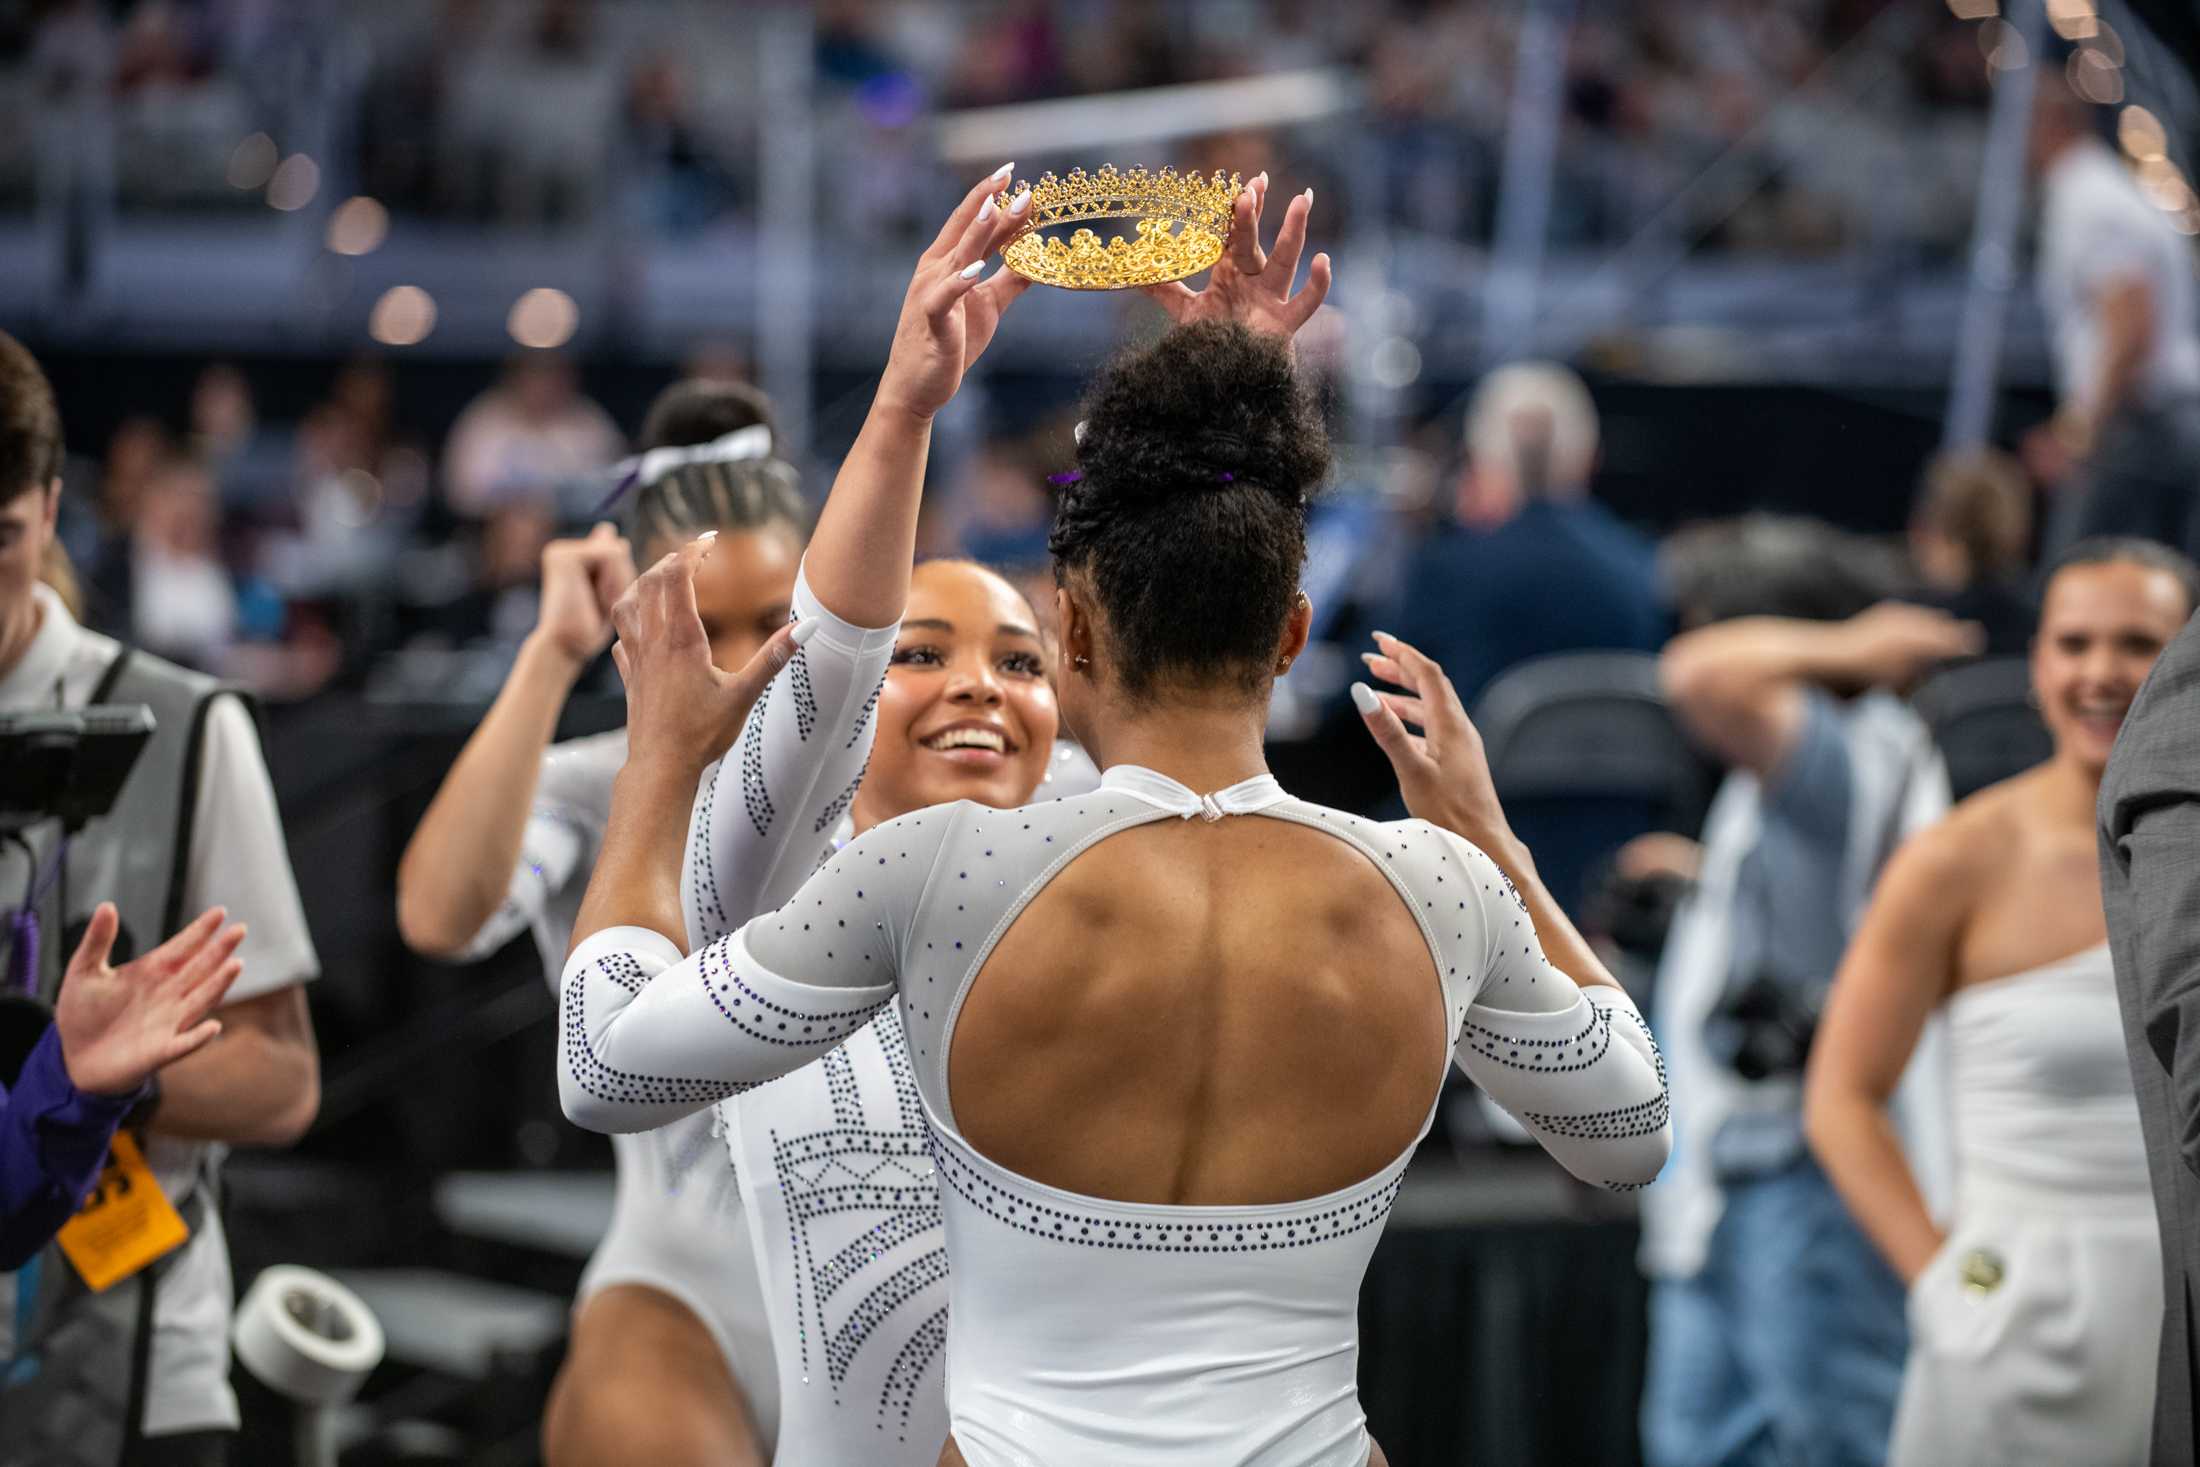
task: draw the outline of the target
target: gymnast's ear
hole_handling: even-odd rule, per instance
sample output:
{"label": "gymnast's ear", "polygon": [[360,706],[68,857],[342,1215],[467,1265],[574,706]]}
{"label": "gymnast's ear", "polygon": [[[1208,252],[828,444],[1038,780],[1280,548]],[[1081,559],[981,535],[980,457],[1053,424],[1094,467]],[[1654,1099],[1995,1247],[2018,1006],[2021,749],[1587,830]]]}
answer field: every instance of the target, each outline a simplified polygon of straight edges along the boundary
{"label": "gymnast's ear", "polygon": [[1309,640],[1313,611],[1310,597],[1303,590],[1297,593],[1292,608],[1287,617],[1277,651],[1276,672],[1281,676],[1303,652]]}
{"label": "gymnast's ear", "polygon": [[1060,676],[1091,676],[1094,658],[1094,626],[1091,611],[1066,581],[1056,586],[1057,659]]}

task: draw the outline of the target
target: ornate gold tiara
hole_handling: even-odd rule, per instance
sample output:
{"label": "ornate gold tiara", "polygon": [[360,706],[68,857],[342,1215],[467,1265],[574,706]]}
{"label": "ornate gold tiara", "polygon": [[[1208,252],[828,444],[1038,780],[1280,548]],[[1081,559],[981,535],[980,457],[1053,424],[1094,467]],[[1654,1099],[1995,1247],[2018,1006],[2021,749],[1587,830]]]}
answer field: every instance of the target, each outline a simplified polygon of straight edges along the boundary
{"label": "ornate gold tiara", "polygon": [[[1109,163],[1092,174],[1079,167],[1063,178],[1049,172],[1031,187],[1030,224],[1002,250],[1006,265],[1032,281],[1075,290],[1110,290],[1171,282],[1203,271],[1219,260],[1231,228],[1233,205],[1243,185],[1237,174],[1179,174],[1174,168],[1121,170]],[[1134,240],[1117,235],[1104,242],[1090,229],[1078,228],[1066,240],[1043,232],[1054,225],[1124,218],[1136,219]],[[1004,188],[996,203],[1003,208],[1024,184]]]}

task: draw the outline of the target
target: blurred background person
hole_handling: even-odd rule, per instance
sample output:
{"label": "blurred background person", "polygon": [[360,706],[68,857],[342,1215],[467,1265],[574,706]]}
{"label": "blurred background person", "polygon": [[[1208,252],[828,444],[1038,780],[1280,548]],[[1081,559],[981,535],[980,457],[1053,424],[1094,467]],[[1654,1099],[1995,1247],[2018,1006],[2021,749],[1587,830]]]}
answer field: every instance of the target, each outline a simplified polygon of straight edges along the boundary
{"label": "blurred background person", "polygon": [[[96,701],[150,706],[157,726],[113,809],[64,839],[55,820],[33,826],[1,856],[0,889],[30,893],[22,918],[61,938],[90,920],[93,903],[111,900],[118,912],[118,951],[151,949],[181,925],[179,913],[220,907],[248,930],[237,954],[246,967],[220,1009],[221,1036],[160,1070],[142,1116],[147,1166],[190,1230],[184,1245],[102,1293],[86,1290],[69,1260],[53,1248],[0,1285],[0,1296],[18,1300],[0,1344],[9,1366],[0,1372],[0,1461],[10,1467],[96,1461],[110,1448],[149,1464],[224,1462],[242,1418],[228,1379],[232,1280],[215,1188],[228,1146],[287,1146],[305,1133],[319,1106],[319,1058],[303,985],[318,973],[253,715],[234,690],[82,627],[40,575],[54,549],[63,449],[60,415],[40,366],[12,337],[0,332],[0,710],[77,708]],[[152,513],[183,518],[212,493],[202,475],[147,495],[179,501]],[[35,994],[52,1002],[62,981],[63,941],[41,944]]]}
{"label": "blurred background person", "polygon": [[[2160,1246],[2101,907],[2095,813],[2100,781],[2125,713],[2157,658],[2200,603],[2200,572],[2178,552],[2144,541],[2093,540],[2075,544],[2049,570],[2031,664],[2035,700],[2056,742],[2049,762],[1977,793],[1906,843],[1888,865],[1836,976],[1810,1061],[1804,1119],[1814,1153],[1858,1222],[1909,1290],[1910,1350],[1889,1461],[1897,1467],[1984,1467],[2028,1458],[2144,1467],[2151,1428],[2162,1280]],[[1945,1012],[1957,1184],[1952,1216],[1937,1219],[1915,1181],[1887,1108],[1928,1016]]]}
{"label": "blurred background person", "polygon": [[2166,213],[2142,192],[2140,183],[2098,134],[2101,114],[2051,72],[2038,83],[2026,153],[2039,190],[2038,290],[2053,341],[2056,407],[2052,421],[2026,436],[2026,456],[2059,498],[2050,523],[2050,549],[2090,535],[2134,535],[2200,552],[2200,334],[2191,251]]}
{"label": "blurred background person", "polygon": [[585,490],[573,489],[619,456],[623,441],[608,414],[581,393],[572,365],[551,352],[532,352],[512,358],[496,386],[471,402],[453,426],[443,456],[445,494],[451,509],[464,516],[483,519],[514,498],[572,498],[568,512],[584,512]]}
{"label": "blurred background person", "polygon": [[[1862,1466],[1883,1461],[1906,1347],[1901,1286],[1854,1224],[1803,1142],[1801,1082],[1820,1004],[1880,866],[1901,834],[1946,809],[1946,775],[1922,725],[1897,695],[1937,663],[1978,652],[1979,631],[1937,610],[1877,601],[1886,584],[1882,565],[1831,530],[1779,524],[1756,527],[1765,548],[1688,608],[1693,624],[1662,651],[1659,675],[1679,721],[1729,772],[1706,822],[1697,883],[1675,916],[1657,980],[1653,1025],[1672,1070],[1677,1147],[1667,1174],[1644,1194],[1644,1264],[1654,1281],[1642,1427],[1645,1459],[1656,1467],[1789,1460]],[[1727,552],[1745,562],[1753,546],[1742,537]]]}
{"label": "blurred background person", "polygon": [[2030,583],[2033,530],[2033,490],[2016,458],[1996,450],[1982,449],[1938,454],[1926,467],[1907,531],[1907,547],[1918,582],[1916,598],[1981,627],[1986,656],[2022,656],[2029,649],[2037,615]]}
{"label": "blurred background person", "polygon": [[[1502,367],[1483,378],[1464,417],[1465,459],[1447,516],[1422,540],[1407,561],[1395,604],[1381,614],[1398,635],[1444,665],[1463,703],[1471,710],[1491,682],[1507,669],[1544,655],[1597,650],[1655,651],[1665,639],[1669,619],[1660,599],[1653,546],[1590,494],[1600,435],[1596,408],[1581,378],[1560,365],[1535,361]],[[1523,839],[1533,842],[1544,881],[1568,912],[1580,913],[1595,865],[1648,825],[1649,813],[1630,802],[1580,800],[1562,812],[1524,806],[1515,816]]]}

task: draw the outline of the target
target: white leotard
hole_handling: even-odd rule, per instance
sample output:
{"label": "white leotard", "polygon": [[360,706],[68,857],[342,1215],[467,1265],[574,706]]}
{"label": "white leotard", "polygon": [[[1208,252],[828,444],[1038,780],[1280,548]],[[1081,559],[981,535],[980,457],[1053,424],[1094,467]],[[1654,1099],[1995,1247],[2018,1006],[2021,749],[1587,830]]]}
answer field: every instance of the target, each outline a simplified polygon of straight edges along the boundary
{"label": "white leotard", "polygon": [[[827,613],[799,575],[793,597],[794,615],[824,622],[753,713],[736,753],[707,776],[690,835],[690,848],[708,850],[709,889],[691,881],[692,903],[742,919],[783,901],[824,856],[872,745],[871,716],[898,629],[859,629]],[[744,1218],[740,1184],[708,1114],[697,1113],[646,1133],[614,1136],[618,1181],[612,1224],[584,1273],[577,1302],[612,1284],[643,1284],[677,1298],[710,1329],[768,1447],[782,1441],[779,1381],[753,1236]],[[557,744],[546,753],[519,860],[503,903],[462,955],[481,957],[531,929],[549,976],[559,973],[607,819],[613,779],[626,756],[624,730]],[[787,1445],[789,1461],[814,1460],[799,1441]],[[739,821],[713,818],[727,807],[744,810]]]}
{"label": "white leotard", "polygon": [[[1070,1194],[1016,1176],[978,1156],[956,1130],[945,1071],[954,1018],[972,980],[1015,917],[1067,862],[1107,835],[1158,819],[1260,814],[1323,830],[1363,851],[1414,913],[1435,957],[1459,1063],[1577,1177],[1619,1189],[1654,1178],[1670,1145],[1663,1066],[1636,1009],[1617,989],[1581,989],[1545,962],[1524,909],[1496,865],[1464,840],[1417,820],[1381,825],[1291,799],[1266,775],[1203,798],[1153,771],[1117,766],[1092,794],[1003,812],[962,802],[905,815],[852,842],[783,906],[686,957],[660,933],[613,927],[586,939],[565,966],[559,1081],[569,1116],[612,1132],[655,1127],[796,1068],[838,1046],[895,997],[913,1063],[909,1080],[941,1176],[954,1330],[947,1349],[947,1400],[955,1437],[974,1467],[1014,1463],[1362,1463],[1369,1449],[1356,1394],[1357,1289],[1413,1147],[1371,1178],[1331,1195],[1278,1207],[1142,1207]],[[939,1260],[901,1256],[860,1286],[883,1303],[930,1282]]]}

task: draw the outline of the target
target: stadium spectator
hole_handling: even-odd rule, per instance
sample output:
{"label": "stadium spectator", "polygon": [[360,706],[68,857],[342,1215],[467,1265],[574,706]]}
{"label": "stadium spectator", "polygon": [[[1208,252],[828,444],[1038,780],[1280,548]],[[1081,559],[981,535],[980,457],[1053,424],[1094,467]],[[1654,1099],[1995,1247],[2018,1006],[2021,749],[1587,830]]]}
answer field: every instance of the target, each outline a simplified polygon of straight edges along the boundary
{"label": "stadium spectator", "polygon": [[1919,600],[1983,627],[1989,656],[2024,656],[2037,615],[2028,581],[2033,528],[2032,489],[2019,463],[2004,453],[1988,449],[1940,454],[1928,465],[1908,531],[1908,548],[1919,583]]}
{"label": "stadium spectator", "polygon": [[2053,420],[2028,434],[2023,445],[2033,472],[2059,491],[2047,546],[2050,553],[2082,537],[2133,535],[2200,551],[2195,485],[2200,483],[2200,337],[2191,251],[2163,211],[2148,200],[2131,172],[2094,132],[2094,112],[2052,69],[2040,79],[2028,137],[2028,161],[2039,187],[2038,289],[2053,341],[2057,406]]}
{"label": "stadium spectator", "polygon": [[[562,358],[550,353],[532,353],[512,358],[499,382],[472,402],[453,426],[444,455],[444,486],[452,510],[471,518],[486,518],[500,503],[516,497],[567,497],[576,511],[597,486],[575,489],[577,484],[618,457],[623,442],[610,416],[580,392],[572,366]],[[534,555],[525,558],[523,579],[533,581]]]}
{"label": "stadium spectator", "polygon": [[[1457,481],[1452,522],[1440,526],[1416,549],[1389,622],[1399,636],[1445,666],[1462,701],[1470,710],[1491,681],[1507,669],[1543,655],[1589,650],[1655,651],[1665,639],[1668,621],[1657,591],[1654,548],[1589,495],[1600,429],[1594,404],[1579,377],[1552,363],[1522,363],[1491,372],[1476,392],[1466,418],[1467,465]],[[1544,880],[1566,909],[1578,914],[1594,864],[1647,827],[1651,814],[1637,804],[1569,801],[1565,809],[1517,809],[1524,839],[1534,839]]]}

